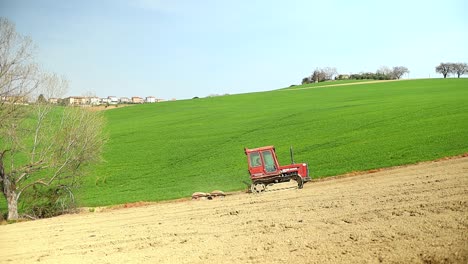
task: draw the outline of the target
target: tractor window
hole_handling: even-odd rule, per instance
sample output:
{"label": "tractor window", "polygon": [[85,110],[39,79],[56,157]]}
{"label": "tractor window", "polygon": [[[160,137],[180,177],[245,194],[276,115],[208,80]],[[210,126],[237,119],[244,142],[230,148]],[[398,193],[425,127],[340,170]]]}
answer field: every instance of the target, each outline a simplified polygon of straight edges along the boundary
{"label": "tractor window", "polygon": [[264,151],[262,152],[265,163],[265,168],[266,172],[273,172],[277,170],[271,151]]}
{"label": "tractor window", "polygon": [[250,154],[250,163],[252,167],[257,167],[262,165],[261,159],[260,158],[260,154],[257,152],[255,152]]}

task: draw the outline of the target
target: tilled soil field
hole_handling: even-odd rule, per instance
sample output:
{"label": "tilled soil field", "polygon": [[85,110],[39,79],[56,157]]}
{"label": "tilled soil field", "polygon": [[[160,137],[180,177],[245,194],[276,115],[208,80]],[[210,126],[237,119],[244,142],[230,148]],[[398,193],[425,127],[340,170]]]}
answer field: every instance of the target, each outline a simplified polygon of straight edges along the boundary
{"label": "tilled soil field", "polygon": [[468,157],[466,157],[384,170],[370,174],[348,177],[338,177],[306,184],[302,190],[291,189],[258,194],[239,193],[212,200],[183,201],[160,203],[136,207],[60,216],[55,218],[0,226],[0,263],[244,263],[468,263]]}

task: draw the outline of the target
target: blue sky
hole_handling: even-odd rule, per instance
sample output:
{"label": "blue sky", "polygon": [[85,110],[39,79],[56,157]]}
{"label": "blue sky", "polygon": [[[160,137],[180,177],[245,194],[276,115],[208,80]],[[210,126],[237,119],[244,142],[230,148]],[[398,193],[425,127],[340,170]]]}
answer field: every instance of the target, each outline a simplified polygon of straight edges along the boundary
{"label": "blue sky", "polygon": [[212,94],[234,94],[277,89],[298,83],[318,67],[336,67],[339,73],[375,72],[381,66],[407,66],[410,71],[409,78],[441,77],[433,69],[441,62],[468,62],[468,0],[424,1],[397,0],[389,1],[301,1],[297,0],[273,1],[239,0],[235,1],[209,0],[98,0],[94,1],[0,0],[0,15],[15,23],[18,32],[31,37],[37,46],[37,60],[46,70],[64,75],[70,82],[69,96],[93,92],[99,96],[155,96],[163,99],[202,97]]}

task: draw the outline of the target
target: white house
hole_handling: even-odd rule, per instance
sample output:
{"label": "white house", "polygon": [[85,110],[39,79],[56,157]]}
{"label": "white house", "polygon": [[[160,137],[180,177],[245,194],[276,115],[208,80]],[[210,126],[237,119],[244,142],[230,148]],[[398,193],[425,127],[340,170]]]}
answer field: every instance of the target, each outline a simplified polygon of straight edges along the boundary
{"label": "white house", "polygon": [[153,96],[149,96],[145,98],[145,102],[148,103],[155,103],[156,102],[156,98]]}
{"label": "white house", "polygon": [[100,103],[100,98],[93,96],[94,97],[89,97],[89,104],[92,105],[99,105]]}
{"label": "white house", "polygon": [[115,96],[108,96],[109,102],[109,104],[114,104],[112,105],[117,104],[119,103],[119,99]]}
{"label": "white house", "polygon": [[130,99],[127,97],[121,97],[120,99],[120,103],[130,103]]}

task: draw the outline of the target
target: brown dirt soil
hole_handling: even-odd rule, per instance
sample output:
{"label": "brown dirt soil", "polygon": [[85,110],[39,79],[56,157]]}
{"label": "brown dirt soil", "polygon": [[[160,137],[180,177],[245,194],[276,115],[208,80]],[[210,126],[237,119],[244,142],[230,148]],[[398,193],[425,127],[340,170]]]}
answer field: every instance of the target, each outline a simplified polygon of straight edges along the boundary
{"label": "brown dirt soil", "polygon": [[390,169],[368,174],[307,183],[302,190],[291,189],[260,194],[243,194],[229,195],[221,199],[168,202],[99,212],[61,216],[54,218],[0,226],[0,262],[7,263],[256,263],[468,263],[468,157],[464,157]]}

